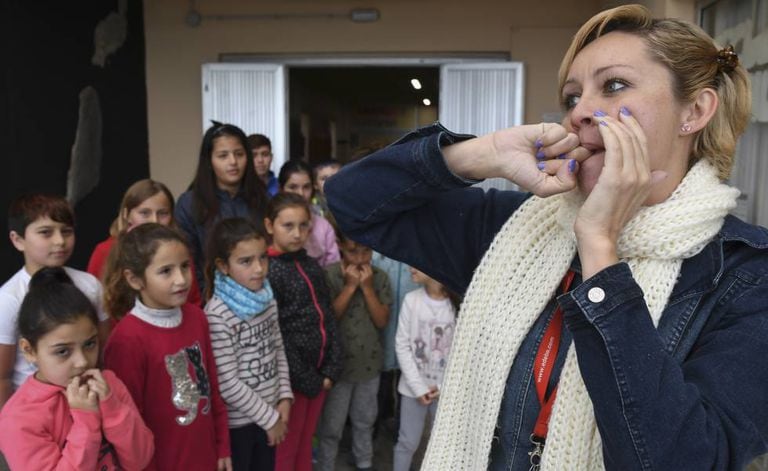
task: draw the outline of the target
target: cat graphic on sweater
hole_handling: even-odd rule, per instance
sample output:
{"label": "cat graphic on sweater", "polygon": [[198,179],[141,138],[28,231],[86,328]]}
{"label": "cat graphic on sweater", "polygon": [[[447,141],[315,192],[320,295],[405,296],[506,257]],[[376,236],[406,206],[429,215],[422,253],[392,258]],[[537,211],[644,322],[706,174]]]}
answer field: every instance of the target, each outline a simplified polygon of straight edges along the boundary
{"label": "cat graphic on sweater", "polygon": [[[177,409],[185,411],[186,415],[176,417],[176,422],[180,425],[189,425],[197,418],[199,401],[205,398],[206,404],[202,411],[206,415],[210,408],[210,398],[211,392],[209,379],[202,362],[202,353],[199,345],[196,341],[193,346],[181,348],[178,352],[165,356],[166,369],[172,379],[172,402]],[[190,374],[189,367],[191,363],[196,379]]]}

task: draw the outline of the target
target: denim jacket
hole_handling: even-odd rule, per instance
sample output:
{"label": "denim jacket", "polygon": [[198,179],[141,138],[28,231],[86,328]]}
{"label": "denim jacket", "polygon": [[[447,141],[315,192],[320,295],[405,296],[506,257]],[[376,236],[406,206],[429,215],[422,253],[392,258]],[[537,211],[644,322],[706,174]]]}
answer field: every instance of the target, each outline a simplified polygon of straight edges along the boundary
{"label": "denim jacket", "polygon": [[[177,200],[174,212],[174,218],[178,226],[187,237],[192,254],[198,286],[205,290],[204,270],[205,266],[205,253],[207,241],[207,233],[211,226],[197,223],[194,216],[194,196],[192,190],[187,190]],[[252,217],[252,213],[246,201],[243,197],[242,190],[234,197],[224,190],[216,189],[216,196],[219,202],[219,213],[215,221],[226,218],[239,217],[249,218],[258,224],[262,223]]]}
{"label": "denim jacket", "polygon": [[[557,381],[569,342],[575,342],[581,372],[594,407],[606,468],[619,470],[684,469],[741,469],[765,450],[768,437],[768,363],[763,356],[768,352],[768,231],[728,216],[720,232],[700,253],[684,261],[680,274],[657,329],[653,326],[642,293],[625,262],[610,266],[582,283],[578,258],[571,264],[577,275],[571,291],[552,300],[527,335],[510,369],[490,458],[491,469],[529,469],[530,434],[540,408],[532,381],[533,357],[557,303],[564,309],[566,326],[551,382]],[[516,192],[468,188],[473,182],[452,174],[442,158],[440,147],[472,137],[454,134],[437,124],[415,131],[394,144],[342,170],[325,184],[328,202],[342,230],[352,238],[388,256],[417,267],[459,293],[465,291],[478,264],[501,226],[530,195]],[[591,302],[587,293],[596,286],[606,292],[603,302]]]}

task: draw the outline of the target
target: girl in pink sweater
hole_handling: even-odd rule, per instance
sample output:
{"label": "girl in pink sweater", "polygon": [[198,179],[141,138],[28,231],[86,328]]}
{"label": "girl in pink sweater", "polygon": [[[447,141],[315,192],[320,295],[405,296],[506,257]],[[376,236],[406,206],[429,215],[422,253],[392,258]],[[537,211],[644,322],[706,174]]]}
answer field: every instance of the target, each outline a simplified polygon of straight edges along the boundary
{"label": "girl in pink sweater", "polygon": [[18,318],[19,346],[28,361],[37,366],[38,371],[28,378],[4,406],[0,415],[0,448],[12,470],[142,470],[150,461],[154,453],[153,435],[144,423],[125,386],[111,371],[96,369],[99,351],[96,311],[87,297],[77,289],[62,268],[43,268],[32,277],[29,291],[22,304]]}
{"label": "girl in pink sweater", "polygon": [[[310,230],[309,235],[304,245],[307,255],[316,260],[322,268],[341,260],[335,230],[326,218],[318,213],[310,212]],[[281,168],[278,178],[281,193],[293,193],[299,195],[310,205],[314,191],[311,168],[303,161],[294,159],[286,162]]]}

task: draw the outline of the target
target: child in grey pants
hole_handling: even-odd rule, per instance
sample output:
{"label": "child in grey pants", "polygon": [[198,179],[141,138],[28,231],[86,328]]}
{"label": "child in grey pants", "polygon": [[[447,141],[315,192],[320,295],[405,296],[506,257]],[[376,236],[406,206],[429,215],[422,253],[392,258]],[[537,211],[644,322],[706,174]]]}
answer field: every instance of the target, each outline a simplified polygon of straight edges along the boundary
{"label": "child in grey pants", "polygon": [[419,289],[410,292],[405,296],[401,310],[396,337],[396,351],[402,374],[397,388],[401,395],[400,429],[397,443],[394,448],[393,471],[409,471],[414,453],[419,445],[426,420],[433,421],[437,407],[437,402],[455,327],[456,311],[443,285],[412,267],[411,272],[413,281],[422,285]]}

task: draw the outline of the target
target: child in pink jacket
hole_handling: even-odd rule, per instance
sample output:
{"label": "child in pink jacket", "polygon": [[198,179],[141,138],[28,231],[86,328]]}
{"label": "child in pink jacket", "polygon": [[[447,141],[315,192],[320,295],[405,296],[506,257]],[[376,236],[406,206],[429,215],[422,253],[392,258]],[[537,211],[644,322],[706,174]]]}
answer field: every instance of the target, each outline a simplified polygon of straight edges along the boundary
{"label": "child in pink jacket", "polygon": [[38,368],[11,397],[0,412],[0,448],[12,470],[141,470],[150,462],[154,451],[153,435],[144,423],[125,386],[111,371],[96,369],[99,347],[96,312],[88,299],[73,283],[62,268],[43,268],[32,277],[30,289],[21,306],[18,321],[20,337],[19,347],[27,359]]}
{"label": "child in pink jacket", "polygon": [[[304,247],[308,255],[317,261],[320,266],[324,267],[340,261],[340,254],[335,231],[333,227],[327,219],[318,213],[310,212],[310,232]],[[286,162],[281,168],[278,178],[281,193],[293,193],[302,197],[310,205],[314,192],[311,168],[303,161],[294,159]]]}

